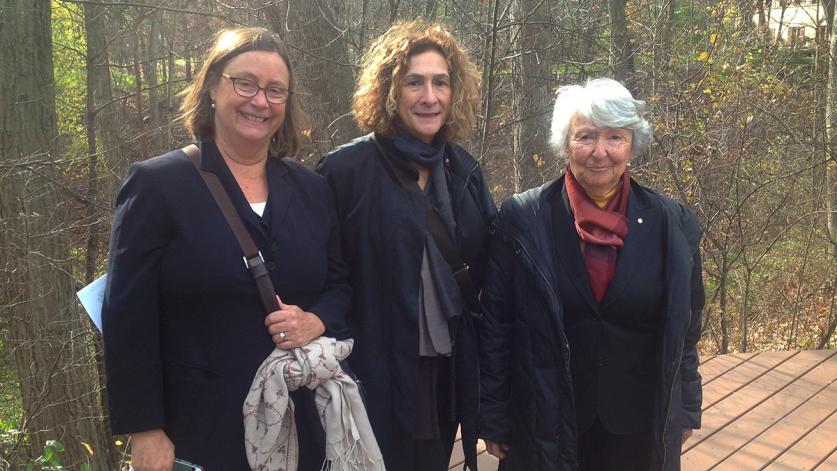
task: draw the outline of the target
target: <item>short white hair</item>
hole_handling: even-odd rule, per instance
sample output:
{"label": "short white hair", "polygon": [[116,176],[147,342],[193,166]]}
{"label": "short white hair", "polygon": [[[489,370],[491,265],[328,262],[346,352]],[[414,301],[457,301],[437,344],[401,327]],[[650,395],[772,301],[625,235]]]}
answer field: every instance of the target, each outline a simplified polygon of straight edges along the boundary
{"label": "short white hair", "polygon": [[590,79],[585,85],[568,85],[560,88],[555,102],[551,128],[551,143],[554,151],[562,160],[566,158],[567,144],[573,118],[582,117],[592,121],[596,127],[624,128],[632,130],[632,156],[640,154],[647,150],[653,137],[653,132],[649,123],[644,117],[646,106],[644,101],[634,99],[630,91],[617,81],[609,78]]}

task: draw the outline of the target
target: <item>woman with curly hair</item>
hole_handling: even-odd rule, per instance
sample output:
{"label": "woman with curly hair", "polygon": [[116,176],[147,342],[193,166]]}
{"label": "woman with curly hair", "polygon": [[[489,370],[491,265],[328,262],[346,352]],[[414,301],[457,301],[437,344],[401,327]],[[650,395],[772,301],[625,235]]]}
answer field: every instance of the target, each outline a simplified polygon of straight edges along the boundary
{"label": "woman with curly hair", "polygon": [[479,74],[463,48],[443,26],[423,21],[397,23],[371,45],[362,60],[362,70],[354,95],[353,110],[360,128],[371,133],[327,154],[318,166],[336,197],[344,255],[350,267],[356,302],[347,319],[356,341],[350,364],[362,381],[367,395],[368,413],[388,470],[447,470],[458,424],[462,426],[466,463],[474,469],[478,394],[476,323],[480,312],[476,294],[481,286],[489,223],[496,211],[477,160],[453,141],[465,138],[473,127],[479,101]]}

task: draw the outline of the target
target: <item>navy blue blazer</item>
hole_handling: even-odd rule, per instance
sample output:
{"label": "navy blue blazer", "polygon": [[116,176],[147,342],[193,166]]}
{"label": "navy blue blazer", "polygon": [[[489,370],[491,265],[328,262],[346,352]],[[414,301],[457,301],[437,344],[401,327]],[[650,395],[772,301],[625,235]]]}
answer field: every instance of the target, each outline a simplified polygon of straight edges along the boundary
{"label": "navy blue blazer", "polygon": [[[109,275],[103,311],[107,388],[112,429],[119,435],[162,427],[174,443],[177,456],[208,468],[228,470],[248,469],[244,450],[242,406],[255,372],[275,346],[264,324],[266,314],[260,303],[256,286],[244,266],[241,248],[191,161],[179,150],[132,165],[117,198],[110,247]],[[342,338],[349,337],[344,318],[352,303],[347,269],[342,260],[337,220],[330,192],[323,178],[290,160],[269,158],[267,169],[269,195],[263,218],[253,212],[213,142],[201,144],[201,167],[219,176],[267,264],[274,286],[284,302],[317,314],[326,326],[326,335]],[[309,433],[323,433],[305,429],[316,417],[300,417],[300,413],[312,413],[310,390],[294,393],[303,456]],[[304,458],[300,469],[320,469],[322,449],[317,449],[308,467]]]}

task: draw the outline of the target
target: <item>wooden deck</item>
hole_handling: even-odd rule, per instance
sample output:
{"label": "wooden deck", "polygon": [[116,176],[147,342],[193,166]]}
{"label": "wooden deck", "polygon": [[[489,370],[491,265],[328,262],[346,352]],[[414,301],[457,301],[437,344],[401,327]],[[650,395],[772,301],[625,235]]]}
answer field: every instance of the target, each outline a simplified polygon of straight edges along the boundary
{"label": "wooden deck", "polygon": [[[837,353],[834,349],[796,352],[771,352],[723,355],[704,358],[700,367],[703,380],[703,424],[683,447],[682,466],[683,471],[714,470],[794,470],[837,471]],[[498,461],[484,451],[484,445],[480,440],[478,462],[480,470],[496,470]],[[450,469],[460,469],[463,461],[461,448],[457,443],[451,461]]]}

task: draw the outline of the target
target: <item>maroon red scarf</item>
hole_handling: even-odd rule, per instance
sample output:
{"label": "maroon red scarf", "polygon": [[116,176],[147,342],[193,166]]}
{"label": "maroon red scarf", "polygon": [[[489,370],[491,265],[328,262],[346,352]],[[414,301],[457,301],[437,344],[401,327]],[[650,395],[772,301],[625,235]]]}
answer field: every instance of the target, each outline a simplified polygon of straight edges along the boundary
{"label": "maroon red scarf", "polygon": [[565,182],[568,198],[574,216],[575,226],[578,234],[584,243],[583,258],[593,293],[597,302],[601,302],[615,273],[618,251],[624,244],[624,239],[628,233],[628,222],[626,217],[628,196],[630,192],[630,176],[627,167],[623,175],[621,187],[603,209],[592,200],[576,180],[569,166],[567,166]]}

